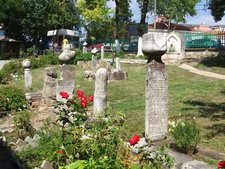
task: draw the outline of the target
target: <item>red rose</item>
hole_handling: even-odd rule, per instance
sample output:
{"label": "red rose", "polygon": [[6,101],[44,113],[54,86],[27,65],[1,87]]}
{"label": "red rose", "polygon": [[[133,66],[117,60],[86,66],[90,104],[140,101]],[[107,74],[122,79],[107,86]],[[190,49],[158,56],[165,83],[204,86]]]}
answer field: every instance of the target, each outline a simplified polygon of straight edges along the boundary
{"label": "red rose", "polygon": [[86,101],[87,103],[87,97],[83,95],[80,99],[82,101]]}
{"label": "red rose", "polygon": [[58,94],[63,98],[66,98],[66,100],[69,96],[70,95],[66,92],[62,91]]}
{"label": "red rose", "polygon": [[223,168],[225,168],[225,161],[223,160],[221,161],[219,161],[217,165],[218,165],[218,169]]}
{"label": "red rose", "polygon": [[93,96],[89,95],[91,96],[88,96],[88,100],[89,102],[93,102]]}
{"label": "red rose", "polygon": [[83,96],[84,92],[83,91],[78,89],[76,92],[77,94],[77,98],[81,98]]}
{"label": "red rose", "polygon": [[65,150],[61,149],[59,151],[58,149],[58,154],[63,155],[65,154]]}
{"label": "red rose", "polygon": [[81,100],[81,105],[86,108],[88,105],[87,101],[85,100]]}
{"label": "red rose", "polygon": [[136,135],[132,136],[129,140],[130,145],[132,145],[132,146],[136,144],[138,144],[136,143],[140,140],[140,136],[139,135]]}

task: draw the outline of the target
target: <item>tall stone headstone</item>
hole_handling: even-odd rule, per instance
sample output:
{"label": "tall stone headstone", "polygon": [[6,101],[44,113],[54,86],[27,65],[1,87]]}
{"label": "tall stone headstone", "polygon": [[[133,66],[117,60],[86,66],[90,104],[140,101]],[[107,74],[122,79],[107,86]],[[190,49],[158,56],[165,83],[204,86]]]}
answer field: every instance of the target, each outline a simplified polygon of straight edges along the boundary
{"label": "tall stone headstone", "polygon": [[44,84],[42,92],[42,98],[45,99],[54,99],[54,101],[56,97],[56,93],[57,79],[57,72],[56,67],[47,67],[49,68],[45,68],[44,73]]}
{"label": "tall stone headstone", "polygon": [[24,61],[23,59],[22,65],[24,68],[24,77],[25,87],[26,91],[30,91],[32,86],[32,75],[30,69],[31,63],[29,59],[25,59]]}
{"label": "tall stone headstone", "polygon": [[97,48],[95,48],[91,51],[92,55],[92,69],[95,70],[97,69],[97,52],[98,52]]}
{"label": "tall stone headstone", "polygon": [[61,66],[61,76],[59,80],[57,80],[56,97],[57,101],[62,101],[62,97],[58,94],[62,91],[64,91],[68,93],[69,94],[69,98],[72,98],[73,96],[73,92],[75,84],[74,85],[75,75],[75,70],[73,66],[72,65],[68,65],[64,64],[62,65]]}
{"label": "tall stone headstone", "polygon": [[142,49],[144,54],[148,56],[148,60],[146,68],[146,90],[145,113],[145,137],[151,140],[151,141],[155,141],[163,139],[166,137],[167,131],[168,112],[167,108],[168,100],[168,76],[166,67],[164,63],[162,62],[161,57],[166,51],[167,48],[166,43],[166,33],[156,32],[152,32],[143,35],[143,45]]}
{"label": "tall stone headstone", "polygon": [[107,104],[107,94],[108,78],[108,73],[106,69],[104,68],[99,68],[96,73],[95,89],[94,94],[94,114],[98,114],[99,113],[104,112]]}
{"label": "tall stone headstone", "polygon": [[116,64],[116,70],[119,71],[121,70],[120,63],[120,58],[117,57],[115,60]]}
{"label": "tall stone headstone", "polygon": [[104,59],[104,46],[101,46],[101,61],[105,60]]}

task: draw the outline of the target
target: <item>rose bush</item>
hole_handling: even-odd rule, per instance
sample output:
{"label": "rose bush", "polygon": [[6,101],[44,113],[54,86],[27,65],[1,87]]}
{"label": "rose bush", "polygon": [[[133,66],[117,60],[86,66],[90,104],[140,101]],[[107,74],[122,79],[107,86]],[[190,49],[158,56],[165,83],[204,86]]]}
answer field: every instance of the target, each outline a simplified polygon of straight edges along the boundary
{"label": "rose bush", "polygon": [[136,134],[137,135],[132,136],[129,140],[130,145],[135,146],[133,145],[137,144],[140,139],[140,136]]}
{"label": "rose bush", "polygon": [[225,169],[225,161],[223,160],[221,161],[219,161],[217,165],[218,167],[218,169]]}

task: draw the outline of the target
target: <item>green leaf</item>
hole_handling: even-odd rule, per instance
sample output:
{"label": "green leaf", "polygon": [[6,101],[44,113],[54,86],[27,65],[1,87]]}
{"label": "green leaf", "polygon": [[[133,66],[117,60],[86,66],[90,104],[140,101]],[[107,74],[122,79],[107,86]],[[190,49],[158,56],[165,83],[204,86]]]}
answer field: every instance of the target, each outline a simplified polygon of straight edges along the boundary
{"label": "green leaf", "polygon": [[132,165],[130,169],[141,169],[141,165],[139,164],[136,164]]}
{"label": "green leaf", "polygon": [[77,160],[77,161],[72,163],[65,166],[59,166],[59,169],[84,169],[85,165],[86,167],[85,160]]}

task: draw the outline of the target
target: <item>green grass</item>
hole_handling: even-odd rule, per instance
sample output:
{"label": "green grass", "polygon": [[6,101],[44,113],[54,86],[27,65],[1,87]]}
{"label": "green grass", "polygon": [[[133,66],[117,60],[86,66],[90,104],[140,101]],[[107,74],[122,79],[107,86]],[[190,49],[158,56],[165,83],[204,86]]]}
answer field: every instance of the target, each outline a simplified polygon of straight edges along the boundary
{"label": "green grass", "polygon": [[[225,152],[225,96],[225,85],[224,80],[219,80],[200,76],[174,66],[167,66],[169,74],[169,119],[184,118],[191,118],[196,117],[196,121],[201,130],[202,140],[201,145],[221,152]],[[126,114],[125,128],[124,137],[127,138],[136,133],[140,134],[144,132],[145,93],[145,79],[146,75],[145,70],[145,65],[124,65],[121,67],[128,72],[128,81],[113,81],[108,84],[108,111],[119,111]],[[94,81],[88,81],[84,80],[83,75],[84,70],[76,65],[75,85],[79,85],[76,87],[84,90],[87,95],[94,94]],[[43,83],[43,69],[32,70],[33,78],[34,90],[42,89]],[[13,84],[21,87],[23,84],[23,80],[20,80]]]}
{"label": "green grass", "polygon": [[213,55],[202,59],[201,61],[195,64],[195,67],[199,69],[212,72],[221,74],[225,75],[225,70],[224,72],[225,64],[225,54],[224,52],[220,52],[218,55],[214,56]]}

